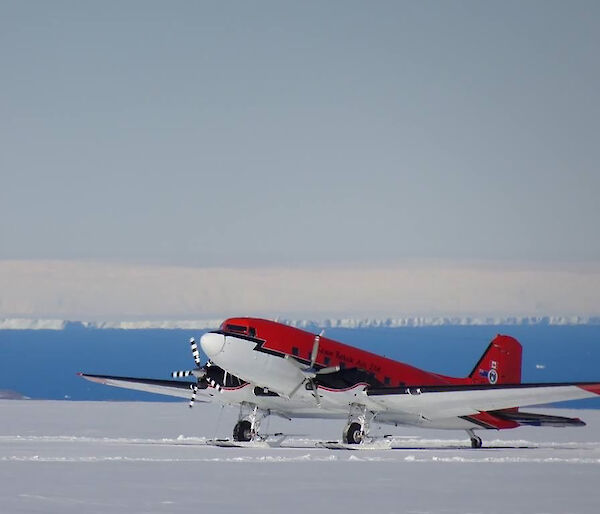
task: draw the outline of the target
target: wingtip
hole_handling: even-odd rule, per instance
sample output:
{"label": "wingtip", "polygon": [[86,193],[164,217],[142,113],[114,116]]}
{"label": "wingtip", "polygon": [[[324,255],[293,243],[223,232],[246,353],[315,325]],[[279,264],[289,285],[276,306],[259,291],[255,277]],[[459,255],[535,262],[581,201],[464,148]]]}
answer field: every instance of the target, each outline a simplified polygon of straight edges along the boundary
{"label": "wingtip", "polygon": [[600,383],[592,383],[588,384],[584,384],[578,386],[582,389],[591,393],[593,393],[597,395],[600,395]]}

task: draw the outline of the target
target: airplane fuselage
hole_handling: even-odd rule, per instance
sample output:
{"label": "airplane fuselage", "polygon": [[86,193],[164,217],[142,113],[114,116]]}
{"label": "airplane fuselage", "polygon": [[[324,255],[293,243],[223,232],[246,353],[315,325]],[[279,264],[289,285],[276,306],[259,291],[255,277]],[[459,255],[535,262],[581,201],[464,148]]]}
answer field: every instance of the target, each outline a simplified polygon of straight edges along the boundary
{"label": "airplane fuselage", "polygon": [[[316,362],[318,366],[339,366],[341,371],[347,370],[350,375],[347,385],[338,383],[330,384],[326,376],[319,380],[317,389],[321,404],[315,404],[310,383],[304,384],[292,395],[295,388],[304,381],[304,377],[293,360],[309,365],[315,336],[305,331],[272,321],[252,318],[231,318],[224,321],[219,330],[203,335],[200,342],[202,349],[213,363],[242,379],[247,384],[241,386],[221,387],[219,396],[215,395],[217,400],[232,405],[243,403],[253,404],[264,410],[290,417],[325,418],[342,419],[348,417],[349,405],[354,404],[364,405],[366,409],[378,412],[377,419],[380,423],[413,425],[444,429],[473,428],[473,421],[455,417],[432,421],[415,410],[399,414],[387,415],[378,403],[366,394],[366,389],[371,386],[405,388],[409,395],[419,396],[421,386],[461,384],[469,383],[468,379],[450,377],[425,371],[403,363],[323,337],[321,337]],[[513,423],[505,422],[505,427],[509,428]]]}

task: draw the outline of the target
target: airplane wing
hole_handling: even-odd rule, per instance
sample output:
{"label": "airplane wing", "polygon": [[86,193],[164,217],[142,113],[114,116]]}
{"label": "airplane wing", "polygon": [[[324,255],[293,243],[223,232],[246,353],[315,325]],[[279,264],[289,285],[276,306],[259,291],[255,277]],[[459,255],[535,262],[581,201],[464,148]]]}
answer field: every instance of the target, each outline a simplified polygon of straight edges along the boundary
{"label": "airplane wing", "polygon": [[[78,373],[78,375],[87,380],[106,385],[135,390],[189,399],[192,394],[192,390],[193,382],[130,377],[110,376]],[[205,390],[199,387],[197,394],[202,396]],[[208,394],[204,394],[208,400]]]}
{"label": "airplane wing", "polygon": [[407,413],[421,415],[430,420],[475,415],[482,412],[494,411],[529,405],[535,405],[570,400],[590,398],[600,394],[600,383],[584,382],[586,383],[549,383],[504,385],[480,384],[411,387],[407,388],[385,388],[371,389],[366,391],[370,399],[388,413]]}

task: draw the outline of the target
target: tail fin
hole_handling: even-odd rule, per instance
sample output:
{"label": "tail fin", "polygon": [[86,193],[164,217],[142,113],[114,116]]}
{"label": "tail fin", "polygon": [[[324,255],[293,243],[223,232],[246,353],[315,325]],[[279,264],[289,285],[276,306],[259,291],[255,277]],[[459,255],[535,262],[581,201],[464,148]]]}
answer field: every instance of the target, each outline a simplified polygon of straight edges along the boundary
{"label": "tail fin", "polygon": [[509,336],[503,335],[498,335],[492,341],[481,358],[475,366],[469,377],[475,383],[488,384],[517,384],[521,382],[522,346],[517,340]]}

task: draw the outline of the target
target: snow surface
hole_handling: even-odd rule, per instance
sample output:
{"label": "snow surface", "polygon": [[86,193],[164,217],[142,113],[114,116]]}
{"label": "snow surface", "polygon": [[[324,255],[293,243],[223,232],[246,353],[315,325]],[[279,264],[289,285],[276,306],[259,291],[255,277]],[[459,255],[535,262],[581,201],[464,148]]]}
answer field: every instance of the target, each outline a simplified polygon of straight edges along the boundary
{"label": "snow surface", "polygon": [[[564,326],[587,325],[600,325],[600,316],[519,316],[497,317],[464,317],[422,316],[420,317],[374,318],[330,318],[318,320],[306,320],[278,319],[277,321],[301,328],[310,329],[335,328],[389,328],[439,326],[524,326],[541,325]],[[0,330],[63,330],[69,328],[110,329],[132,330],[139,329],[180,329],[199,330],[214,329],[220,326],[223,319],[174,320],[100,321],[75,321],[52,319],[0,318]]]}
{"label": "snow surface", "polygon": [[600,411],[554,411],[558,414],[578,416],[588,422],[587,428],[523,428],[503,432],[481,431],[485,448],[471,450],[465,433],[374,426],[374,433],[393,433],[400,449],[351,451],[313,448],[318,439],[338,439],[342,428],[339,421],[296,420],[292,422],[272,417],[263,424],[264,431],[293,433],[282,448],[219,448],[205,445],[208,438],[229,436],[238,411],[204,403],[188,410],[186,404],[34,401],[0,400],[0,513],[130,513],[217,512],[222,513],[305,512],[450,513],[597,513],[600,508],[600,496],[597,489],[600,476]]}

